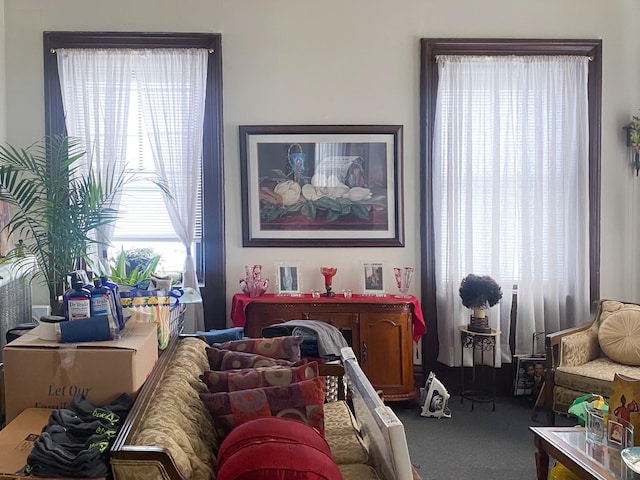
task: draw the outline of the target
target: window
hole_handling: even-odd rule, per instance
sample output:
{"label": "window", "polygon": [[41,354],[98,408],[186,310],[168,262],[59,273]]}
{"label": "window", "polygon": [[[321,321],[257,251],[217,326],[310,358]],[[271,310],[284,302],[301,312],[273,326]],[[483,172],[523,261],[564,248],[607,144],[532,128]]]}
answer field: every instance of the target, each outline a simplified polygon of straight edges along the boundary
{"label": "window", "polygon": [[[449,273],[446,262],[442,262],[443,247],[452,258],[458,255],[473,257],[472,268],[477,271],[464,273],[485,273],[500,268],[482,254],[483,238],[495,226],[511,220],[510,228],[499,241],[516,252],[526,251],[528,239],[521,234],[529,217],[495,218],[491,204],[486,204],[482,184],[491,185],[500,193],[500,202],[525,202],[527,197],[521,194],[511,198],[513,187],[511,180],[515,174],[519,189],[530,188],[527,184],[533,177],[522,166],[517,155],[537,147],[526,144],[529,115],[514,114],[512,119],[495,110],[491,118],[484,118],[483,104],[490,96],[494,102],[510,106],[522,100],[512,88],[468,91],[474,97],[473,106],[466,112],[473,120],[460,137],[456,138],[448,132],[436,137],[435,132],[443,132],[438,126],[446,116],[448,108],[456,109],[455,115],[460,115],[465,93],[454,85],[455,93],[441,90],[438,57],[451,56],[504,58],[517,56],[528,60],[536,56],[565,56],[588,57],[586,94],[588,106],[584,115],[576,114],[576,118],[585,118],[587,133],[584,154],[577,155],[582,161],[581,170],[589,175],[585,182],[588,195],[588,216],[583,227],[589,243],[588,262],[571,273],[588,280],[587,294],[592,300],[598,297],[599,231],[599,137],[601,58],[601,40],[577,40],[558,41],[550,40],[488,40],[422,39],[421,97],[422,201],[421,217],[423,272],[423,306],[430,321],[430,334],[423,344],[425,367],[439,359],[439,349],[452,347],[457,341],[454,332],[449,332],[447,322],[459,322],[457,315],[445,319],[437,306],[444,302],[454,305],[458,301],[456,289],[450,285],[447,299],[442,298],[442,283]],[[441,168],[451,168],[449,162],[457,156],[474,159],[455,173],[461,185],[479,191],[473,202],[461,200],[448,216],[440,216],[443,198],[433,192],[442,192],[441,183],[450,181]],[[442,242],[443,237],[436,236],[450,224],[463,224],[465,215],[474,219],[473,230],[459,236],[455,242]],[[503,345],[514,340],[509,329],[509,311],[499,311]],[[532,314],[534,306],[522,304],[519,297],[517,306],[521,320]],[[567,284],[567,278],[558,278],[558,272],[542,272],[559,285]],[[526,265],[514,263],[515,279],[524,278]],[[517,140],[514,145],[504,141],[503,128],[511,128],[509,135]],[[544,116],[546,107],[549,112],[558,104],[553,100],[545,107],[534,106]],[[544,229],[563,228],[562,223],[543,221]],[[552,169],[558,164],[536,162],[535,169]],[[471,145],[474,152],[456,152],[450,159],[441,152],[468,149]],[[540,210],[542,216],[559,206],[547,204]],[[569,310],[573,299],[568,296],[560,301]],[[511,161],[493,162],[497,152]],[[483,144],[478,138],[497,140],[499,144]],[[564,173],[557,179],[572,182],[572,177]],[[510,293],[503,295],[503,303],[511,305]],[[537,151],[532,159],[543,158],[546,153]],[[547,170],[548,177],[554,177],[553,171]],[[548,308],[542,300],[540,310]],[[526,97],[536,98],[529,90]],[[571,210],[562,210],[570,216]],[[543,189],[540,195],[546,197]]]}
{"label": "window", "polygon": [[[135,248],[151,248],[162,256],[159,269],[166,272],[182,270],[185,258],[185,250],[173,228],[159,188],[147,180],[156,177],[156,172],[149,138],[146,133],[149,126],[145,125],[136,82],[133,80],[130,94],[127,142],[127,166],[135,181],[126,185],[124,189],[119,209],[119,215],[112,238],[112,246],[109,250],[109,257],[113,258],[120,248],[128,249]],[[203,269],[201,241],[202,237],[202,180],[199,184],[196,218],[196,229],[194,243],[191,248],[194,256],[198,278],[202,282]],[[173,132],[163,131],[162,135],[169,137]]]}
{"label": "window", "polygon": [[[196,260],[204,303],[206,328],[224,328],[226,312],[224,230],[224,205],[222,149],[221,70],[221,49],[220,34],[172,34],[45,32],[44,37],[45,113],[45,134],[65,133],[65,121],[57,69],[56,48],[208,48],[211,53],[208,61],[203,142],[203,158],[200,197],[207,210],[206,219],[200,215],[201,220],[199,229],[201,242],[196,242],[194,254]],[[141,220],[128,216],[132,209],[128,209],[117,228],[116,240],[149,246],[149,239],[145,237],[145,228],[137,228],[134,232],[128,227],[134,223],[140,225]],[[141,174],[148,170],[146,147],[139,134],[140,121],[136,120],[129,132],[131,138],[129,143],[137,148],[127,150],[136,152],[137,166]],[[140,201],[156,203],[152,196],[156,194],[140,183],[131,185],[132,191],[125,196]],[[159,240],[158,247],[172,244],[174,240],[164,222],[153,222],[154,236]]]}

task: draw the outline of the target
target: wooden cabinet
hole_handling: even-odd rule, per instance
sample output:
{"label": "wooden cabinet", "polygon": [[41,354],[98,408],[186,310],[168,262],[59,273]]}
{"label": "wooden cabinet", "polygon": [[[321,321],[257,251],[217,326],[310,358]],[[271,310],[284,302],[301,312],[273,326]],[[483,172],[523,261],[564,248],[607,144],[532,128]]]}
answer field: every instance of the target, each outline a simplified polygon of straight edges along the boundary
{"label": "wooden cabinet", "polygon": [[357,357],[362,368],[374,387],[384,392],[385,400],[395,401],[412,399],[418,396],[413,374],[412,303],[390,298],[387,302],[359,300],[347,300],[340,298],[319,301],[282,298],[277,301],[271,300],[263,302],[257,299],[245,306],[245,335],[252,337],[262,337],[262,329],[266,326],[291,320],[317,320],[327,322],[340,330]]}

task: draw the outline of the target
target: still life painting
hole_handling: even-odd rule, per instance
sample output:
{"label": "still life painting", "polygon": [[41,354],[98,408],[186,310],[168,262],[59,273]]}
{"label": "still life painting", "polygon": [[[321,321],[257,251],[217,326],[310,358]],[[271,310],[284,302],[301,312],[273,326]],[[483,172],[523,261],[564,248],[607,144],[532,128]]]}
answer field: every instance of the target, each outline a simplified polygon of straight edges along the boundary
{"label": "still life painting", "polygon": [[243,201],[243,246],[384,246],[388,245],[399,246],[403,245],[401,153],[402,126],[240,126],[240,148]]}

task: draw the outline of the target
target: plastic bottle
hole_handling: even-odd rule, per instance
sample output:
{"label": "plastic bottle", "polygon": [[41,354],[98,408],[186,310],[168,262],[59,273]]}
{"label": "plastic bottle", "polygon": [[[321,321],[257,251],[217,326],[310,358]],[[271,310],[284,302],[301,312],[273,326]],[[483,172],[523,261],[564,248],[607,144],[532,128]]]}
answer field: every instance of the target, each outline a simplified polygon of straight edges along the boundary
{"label": "plastic bottle", "polygon": [[91,316],[91,293],[82,287],[82,282],[77,280],[72,283],[73,288],[69,290],[64,294],[63,298],[65,317],[68,320],[76,320],[88,318]]}
{"label": "plastic bottle", "polygon": [[77,281],[81,282],[83,288],[90,292],[92,291],[94,287],[93,282],[89,281],[88,276],[84,270],[77,270],[70,273],[70,284],[73,285]]}
{"label": "plastic bottle", "polygon": [[125,324],[124,314],[121,302],[119,287],[117,283],[110,281],[106,275],[100,277],[102,285],[110,289],[112,293],[111,297],[114,305],[119,329],[122,330]]}
{"label": "plastic bottle", "polygon": [[94,280],[94,288],[91,293],[91,316],[106,316],[109,318],[110,322],[115,324],[114,305],[110,293],[110,289],[102,285],[102,281],[98,278]]}

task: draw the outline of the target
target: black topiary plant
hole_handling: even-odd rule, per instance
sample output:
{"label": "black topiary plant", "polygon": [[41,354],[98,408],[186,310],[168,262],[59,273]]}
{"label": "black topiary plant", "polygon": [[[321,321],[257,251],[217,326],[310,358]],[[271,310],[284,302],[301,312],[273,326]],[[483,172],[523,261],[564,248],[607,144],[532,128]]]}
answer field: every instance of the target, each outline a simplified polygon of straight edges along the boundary
{"label": "black topiary plant", "polygon": [[468,274],[462,281],[459,290],[460,297],[464,306],[473,310],[471,318],[471,322],[468,326],[469,330],[481,333],[491,333],[486,314],[485,310],[493,306],[499,302],[502,297],[501,287],[489,276],[483,276],[472,274]]}

